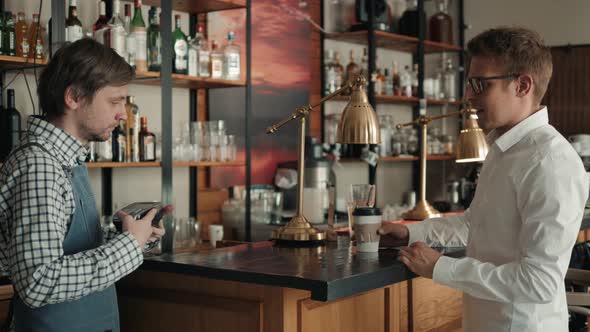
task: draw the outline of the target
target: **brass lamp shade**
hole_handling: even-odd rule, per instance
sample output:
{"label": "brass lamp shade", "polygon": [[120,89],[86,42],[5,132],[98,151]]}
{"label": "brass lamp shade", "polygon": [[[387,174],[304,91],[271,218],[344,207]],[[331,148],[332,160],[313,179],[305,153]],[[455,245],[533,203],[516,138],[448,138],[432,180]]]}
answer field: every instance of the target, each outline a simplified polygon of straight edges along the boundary
{"label": "brass lamp shade", "polygon": [[488,152],[488,147],[483,130],[478,126],[477,121],[478,118],[475,110],[470,110],[467,117],[464,122],[464,129],[462,129],[457,139],[456,148],[456,163],[463,163],[481,161],[485,160],[485,158]]}
{"label": "brass lamp shade", "polygon": [[363,88],[363,84],[355,84],[352,89],[352,93],[350,101],[345,108],[338,126],[337,137],[337,142],[344,144],[381,144],[379,121],[376,114],[369,102],[366,94]]}

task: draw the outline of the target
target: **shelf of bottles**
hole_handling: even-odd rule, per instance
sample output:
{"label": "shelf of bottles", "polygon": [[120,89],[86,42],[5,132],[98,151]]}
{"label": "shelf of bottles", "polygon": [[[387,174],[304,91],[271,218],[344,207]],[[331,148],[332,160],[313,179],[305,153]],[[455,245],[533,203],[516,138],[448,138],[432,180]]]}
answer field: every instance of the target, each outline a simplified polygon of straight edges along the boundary
{"label": "shelf of bottles", "polygon": [[[173,9],[177,11],[195,13],[204,13],[209,12],[226,10],[233,9],[246,8],[246,0],[209,0],[205,1],[193,0],[173,0],[172,3]],[[144,0],[143,4],[151,6],[159,6],[161,1],[162,0]]]}
{"label": "shelf of bottles", "polygon": [[[172,74],[172,86],[178,88],[190,88],[194,89],[205,88],[218,88],[241,87],[245,86],[246,82],[242,80],[232,80],[218,79],[206,77],[199,77],[181,74]],[[136,80],[133,82],[137,84],[160,86],[160,73],[147,71],[148,72],[136,72]]]}
{"label": "shelf of bottles", "polygon": [[[157,161],[152,162],[87,162],[86,165],[89,168],[147,168],[160,167],[162,162]],[[245,162],[241,161],[223,162],[182,162],[178,161],[173,163],[173,167],[229,167],[244,166]]]}
{"label": "shelf of bottles", "polygon": [[[376,30],[375,33],[376,47],[391,50],[411,53],[415,52],[419,42],[418,38],[389,32]],[[325,35],[325,38],[337,41],[346,42],[361,45],[367,45],[368,41],[368,31],[360,31],[337,33],[329,33]],[[456,45],[433,41],[425,40],[424,43],[425,49],[425,53],[456,52],[462,51],[461,47]]]}
{"label": "shelf of bottles", "polygon": [[[380,162],[403,162],[418,161],[420,157],[416,156],[393,156],[389,157],[381,157],[377,160]],[[443,154],[439,155],[428,155],[426,160],[433,161],[442,161],[455,160],[455,156],[447,154]],[[343,158],[338,161],[343,162],[363,162],[363,160],[358,158]]]}

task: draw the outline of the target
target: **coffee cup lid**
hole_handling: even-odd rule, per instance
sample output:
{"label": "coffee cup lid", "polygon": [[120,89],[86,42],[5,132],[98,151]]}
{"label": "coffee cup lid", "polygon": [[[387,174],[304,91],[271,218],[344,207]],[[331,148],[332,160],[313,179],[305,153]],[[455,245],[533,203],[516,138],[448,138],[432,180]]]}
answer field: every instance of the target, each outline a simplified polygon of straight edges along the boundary
{"label": "coffee cup lid", "polygon": [[360,208],[355,208],[354,212],[353,210],[353,215],[356,216],[374,216],[381,215],[381,211],[379,208],[369,207],[358,207]]}

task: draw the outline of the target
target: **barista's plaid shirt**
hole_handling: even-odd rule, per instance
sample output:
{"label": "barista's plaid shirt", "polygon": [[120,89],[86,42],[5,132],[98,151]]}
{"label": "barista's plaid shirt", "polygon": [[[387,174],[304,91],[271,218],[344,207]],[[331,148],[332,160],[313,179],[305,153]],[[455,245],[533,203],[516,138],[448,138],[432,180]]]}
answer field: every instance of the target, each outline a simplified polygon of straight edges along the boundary
{"label": "barista's plaid shirt", "polygon": [[63,252],[62,245],[75,208],[72,189],[62,165],[72,167],[80,164],[84,159],[87,152],[85,147],[73,137],[62,130],[39,118],[30,117],[28,123],[28,131],[23,141],[40,143],[47,151],[51,152],[51,156],[37,146],[27,147],[10,156],[0,170],[0,266],[2,273],[9,277],[23,302],[31,307],[38,307],[43,305],[77,299],[91,293],[104,289],[142,264],[142,252],[136,240],[127,232],[120,234],[105,234],[105,243],[98,248],[66,256]]}

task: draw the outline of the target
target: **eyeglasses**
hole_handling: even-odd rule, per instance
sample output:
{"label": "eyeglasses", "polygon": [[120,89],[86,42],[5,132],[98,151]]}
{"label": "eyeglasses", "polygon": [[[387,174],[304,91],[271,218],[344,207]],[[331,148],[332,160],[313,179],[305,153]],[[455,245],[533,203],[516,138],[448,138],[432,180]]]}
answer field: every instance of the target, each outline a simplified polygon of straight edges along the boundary
{"label": "eyeglasses", "polygon": [[507,79],[512,79],[516,78],[520,76],[520,74],[514,73],[511,74],[496,76],[483,77],[483,76],[467,78],[467,86],[472,90],[473,94],[477,95],[482,94],[486,86],[486,81],[492,80]]}

